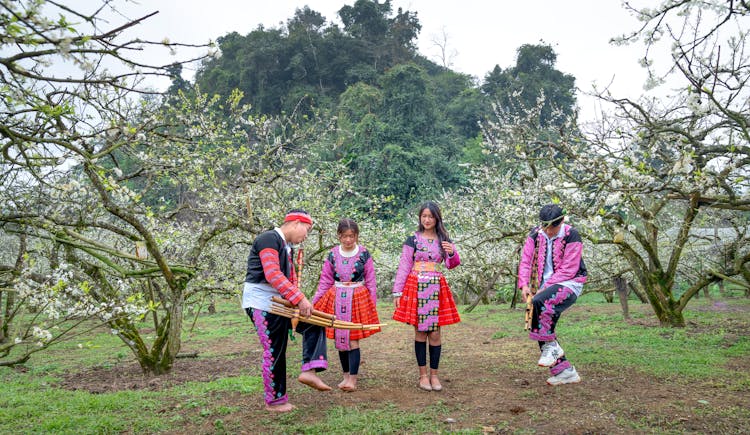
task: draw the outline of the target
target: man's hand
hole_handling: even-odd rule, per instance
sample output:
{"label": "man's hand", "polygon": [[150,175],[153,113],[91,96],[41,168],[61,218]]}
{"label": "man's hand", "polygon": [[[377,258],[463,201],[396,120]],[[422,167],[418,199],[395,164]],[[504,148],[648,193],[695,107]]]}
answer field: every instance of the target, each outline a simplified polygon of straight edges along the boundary
{"label": "man's hand", "polygon": [[301,300],[297,306],[300,312],[300,316],[303,317],[308,318],[311,316],[313,308],[312,305],[306,297],[302,297],[304,298]]}
{"label": "man's hand", "polygon": [[530,288],[528,285],[524,285],[523,287],[522,285],[522,300],[525,302],[530,294]]}

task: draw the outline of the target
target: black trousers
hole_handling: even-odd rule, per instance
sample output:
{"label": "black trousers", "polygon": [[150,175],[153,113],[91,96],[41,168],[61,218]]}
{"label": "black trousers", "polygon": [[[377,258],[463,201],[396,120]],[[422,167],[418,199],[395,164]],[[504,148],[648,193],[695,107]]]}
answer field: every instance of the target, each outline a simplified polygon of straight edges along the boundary
{"label": "black trousers", "polygon": [[[261,371],[264,387],[264,399],[267,405],[278,405],[288,402],[286,391],[286,353],[291,325],[291,319],[260,310],[247,308],[246,312],[253,321],[258,335],[263,352],[261,364]],[[313,370],[317,372],[327,369],[325,327],[299,322],[295,330],[302,335],[302,371]]]}

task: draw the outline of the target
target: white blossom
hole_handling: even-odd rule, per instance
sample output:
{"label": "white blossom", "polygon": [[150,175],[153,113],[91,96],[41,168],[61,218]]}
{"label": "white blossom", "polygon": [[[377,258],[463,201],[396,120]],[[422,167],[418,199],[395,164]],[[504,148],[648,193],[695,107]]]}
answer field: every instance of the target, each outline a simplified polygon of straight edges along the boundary
{"label": "white blossom", "polygon": [[32,334],[34,337],[39,339],[42,343],[50,341],[52,339],[52,335],[50,331],[41,328],[35,325],[32,329]]}
{"label": "white blossom", "polygon": [[63,56],[67,56],[70,54],[71,42],[72,42],[71,38],[65,38],[61,40],[60,39],[58,46],[58,48]]}
{"label": "white blossom", "polygon": [[613,206],[619,204],[621,201],[621,194],[617,192],[613,193],[608,194],[605,200],[605,206]]}

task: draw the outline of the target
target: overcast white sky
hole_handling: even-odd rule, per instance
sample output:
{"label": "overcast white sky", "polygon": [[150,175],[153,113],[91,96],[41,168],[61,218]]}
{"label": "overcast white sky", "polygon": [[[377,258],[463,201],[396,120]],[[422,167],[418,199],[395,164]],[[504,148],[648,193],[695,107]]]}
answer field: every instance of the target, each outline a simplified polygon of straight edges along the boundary
{"label": "overcast white sky", "polygon": [[[496,65],[505,68],[515,65],[516,50],[521,44],[544,42],[552,45],[558,56],[557,69],[576,76],[576,85],[587,92],[595,82],[601,87],[609,84],[615,95],[636,98],[641,94],[646,75],[637,60],[644,53],[641,45],[620,47],[609,44],[610,38],[636,29],[639,23],[621,5],[620,0],[543,0],[534,2],[483,0],[391,0],[394,13],[399,7],[416,13],[422,27],[417,46],[422,54],[439,63],[438,51],[432,40],[446,31],[449,51],[456,53],[452,60],[452,69],[481,78]],[[292,17],[296,9],[306,5],[319,12],[330,22],[340,23],[336,12],[345,5],[354,5],[354,0],[141,0],[136,4],[129,5],[126,13],[131,19],[158,10],[159,14],[147,20],[136,29],[141,37],[159,40],[167,37],[172,41],[200,43],[215,39],[232,31],[245,35],[261,24],[267,28],[278,27]],[[584,120],[593,115],[593,107],[578,95]]]}

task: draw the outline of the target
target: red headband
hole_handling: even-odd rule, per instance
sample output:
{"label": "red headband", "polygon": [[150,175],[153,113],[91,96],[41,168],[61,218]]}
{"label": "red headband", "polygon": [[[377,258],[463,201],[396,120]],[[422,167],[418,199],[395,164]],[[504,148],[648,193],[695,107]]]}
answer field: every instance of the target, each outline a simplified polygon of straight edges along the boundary
{"label": "red headband", "polygon": [[297,212],[293,212],[287,214],[284,220],[284,222],[288,222],[297,220],[311,225],[313,224],[313,222],[311,218],[308,214]]}

